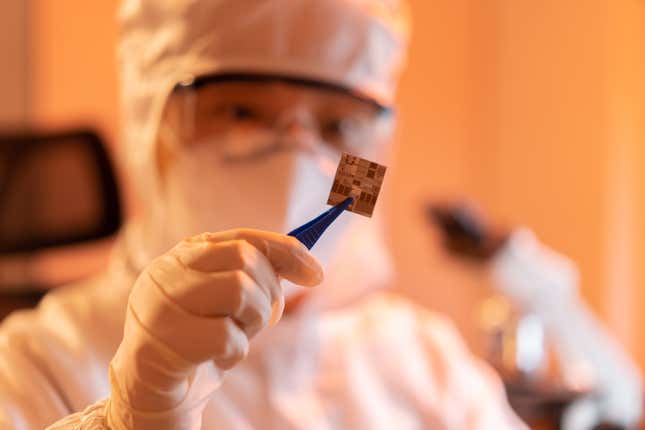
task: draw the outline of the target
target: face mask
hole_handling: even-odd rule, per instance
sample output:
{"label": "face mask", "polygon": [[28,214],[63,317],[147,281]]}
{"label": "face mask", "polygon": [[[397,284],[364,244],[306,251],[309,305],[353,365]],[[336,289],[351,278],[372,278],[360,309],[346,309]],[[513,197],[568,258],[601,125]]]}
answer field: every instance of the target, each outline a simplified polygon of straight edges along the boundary
{"label": "face mask", "polygon": [[[186,146],[177,151],[177,155],[160,180],[159,196],[148,223],[148,237],[155,238],[149,245],[152,258],[166,250],[185,237],[208,231],[219,231],[238,228],[251,228],[285,233],[312,219],[328,207],[326,203],[339,155],[335,160],[333,151],[326,152],[322,143],[305,142],[308,136],[284,136],[268,131],[232,130],[224,136]],[[313,253],[325,265],[333,256],[350,217],[340,217],[314,249]],[[258,147],[258,141],[274,143],[264,145],[267,150],[249,157],[231,157],[222,152],[222,148],[241,148]],[[293,291],[293,287],[287,286],[286,290]]]}

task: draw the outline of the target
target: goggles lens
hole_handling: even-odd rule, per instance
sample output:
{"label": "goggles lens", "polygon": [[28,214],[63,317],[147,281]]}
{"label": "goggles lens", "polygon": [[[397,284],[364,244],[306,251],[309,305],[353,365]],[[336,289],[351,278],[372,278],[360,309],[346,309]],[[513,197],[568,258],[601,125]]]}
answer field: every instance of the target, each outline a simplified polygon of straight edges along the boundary
{"label": "goggles lens", "polygon": [[[276,151],[293,149],[302,146],[312,149],[322,149],[338,153],[347,152],[366,158],[378,151],[383,139],[377,139],[378,123],[389,116],[389,111],[368,100],[336,88],[308,85],[301,82],[292,82],[276,79],[235,81],[229,79],[177,85],[168,102],[179,119],[180,135],[184,144],[195,144],[202,141],[220,139],[223,158],[233,160],[262,157]],[[245,139],[226,139],[232,133],[244,135]]]}

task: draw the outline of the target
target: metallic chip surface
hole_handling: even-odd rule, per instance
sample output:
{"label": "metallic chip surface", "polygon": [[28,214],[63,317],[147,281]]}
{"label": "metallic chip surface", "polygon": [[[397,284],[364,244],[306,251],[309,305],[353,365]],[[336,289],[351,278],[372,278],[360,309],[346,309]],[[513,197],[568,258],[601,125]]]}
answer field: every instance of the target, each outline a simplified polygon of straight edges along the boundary
{"label": "metallic chip surface", "polygon": [[355,213],[370,217],[372,216],[377,199],[380,192],[387,167],[347,153],[343,153],[335,175],[334,182],[327,203],[334,206],[349,197],[353,197],[355,201],[346,209]]}

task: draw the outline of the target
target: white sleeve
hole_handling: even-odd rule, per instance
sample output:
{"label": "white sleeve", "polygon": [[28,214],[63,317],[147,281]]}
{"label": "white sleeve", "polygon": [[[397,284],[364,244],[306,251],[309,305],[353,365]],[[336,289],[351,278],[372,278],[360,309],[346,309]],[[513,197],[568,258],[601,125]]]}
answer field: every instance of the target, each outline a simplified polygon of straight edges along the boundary
{"label": "white sleeve", "polygon": [[106,408],[109,400],[102,400],[90,406],[86,409],[84,411],[67,416],[49,427],[45,430],[111,430],[107,423],[106,414]]}
{"label": "white sleeve", "polygon": [[[118,318],[120,305],[114,307],[109,297],[101,302],[111,313],[96,307],[91,285],[81,285],[77,287],[65,287],[46,296],[36,309],[14,312],[0,324],[0,428],[10,430],[41,430],[64,417],[83,409],[110,394],[107,371],[107,364],[120,337],[121,325]],[[94,325],[89,321],[97,321]]]}
{"label": "white sleeve", "polygon": [[23,430],[41,429],[71,412],[67,399],[53,379],[50,369],[40,353],[52,344],[44,340],[37,319],[37,311],[21,311],[9,317],[0,327],[0,429]]}

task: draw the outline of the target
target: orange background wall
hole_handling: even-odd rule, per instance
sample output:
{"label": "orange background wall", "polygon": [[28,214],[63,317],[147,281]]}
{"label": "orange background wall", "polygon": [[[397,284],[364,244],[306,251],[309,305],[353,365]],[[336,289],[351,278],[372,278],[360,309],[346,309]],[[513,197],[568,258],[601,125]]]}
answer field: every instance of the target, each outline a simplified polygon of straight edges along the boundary
{"label": "orange background wall", "polygon": [[[642,224],[645,214],[645,106],[645,2],[637,0],[540,0],[412,0],[415,25],[408,70],[401,85],[399,145],[394,156],[396,164],[390,174],[387,212],[391,219],[390,238],[400,271],[399,288],[427,306],[451,314],[468,339],[474,343],[473,306],[488,293],[475,274],[464,270],[441,254],[421,215],[422,203],[429,197],[471,196],[500,221],[531,226],[545,242],[571,256],[582,268],[582,294],[645,367],[645,347],[641,342],[645,320],[640,309],[645,304],[643,259],[645,234]],[[97,125],[113,143],[117,142],[117,85],[114,54],[117,31],[114,19],[117,1],[31,0],[29,10],[30,118],[38,123],[54,125],[79,121]]]}
{"label": "orange background wall", "polygon": [[23,2],[8,2],[0,6],[0,58],[4,59],[0,79],[0,92],[2,99],[0,106],[0,124],[11,124],[24,121],[26,115],[27,83],[27,62],[24,54],[26,47],[26,30],[23,24],[26,20],[26,8]]}
{"label": "orange background wall", "polygon": [[28,29],[29,97],[29,108],[30,120],[42,124],[89,124],[101,130],[111,142],[115,142],[117,135],[117,81],[115,55],[117,32],[115,16],[118,2],[114,0],[106,0],[91,2],[79,0],[29,0],[27,25]]}

